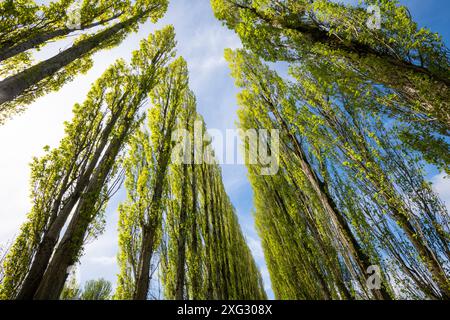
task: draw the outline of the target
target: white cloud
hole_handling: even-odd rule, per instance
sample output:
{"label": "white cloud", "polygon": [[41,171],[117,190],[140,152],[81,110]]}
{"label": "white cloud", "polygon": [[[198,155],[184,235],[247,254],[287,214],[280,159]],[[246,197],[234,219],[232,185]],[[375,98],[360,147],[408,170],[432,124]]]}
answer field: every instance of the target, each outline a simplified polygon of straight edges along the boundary
{"label": "white cloud", "polygon": [[[62,104],[57,94],[51,94],[31,105],[24,114],[16,117],[0,127],[0,145],[2,152],[0,159],[0,202],[2,206],[0,213],[0,241],[11,238],[17,231],[31,205],[29,198],[29,179],[30,171],[29,164],[34,156],[39,156],[43,154],[43,147],[47,145],[56,146],[63,134],[63,122],[71,117],[71,106]],[[70,94],[65,88],[64,92],[67,96],[66,100],[71,101]]]}
{"label": "white cloud", "polygon": [[[229,72],[223,53],[223,49],[242,47],[239,38],[231,31],[222,26],[213,16],[208,1],[177,0],[171,2],[167,15],[155,25],[147,23],[142,26],[137,34],[130,35],[119,47],[106,51],[101,51],[94,56],[94,66],[86,75],[78,76],[73,82],[66,85],[58,92],[49,94],[27,107],[27,111],[0,127],[0,147],[2,151],[0,164],[0,243],[10,240],[17,232],[31,206],[29,198],[29,164],[34,156],[41,156],[44,145],[57,146],[64,134],[63,122],[72,119],[72,107],[75,102],[82,102],[92,82],[96,80],[108,66],[118,58],[130,59],[131,51],[138,48],[139,40],[147,37],[149,33],[168,24],[174,24],[176,30],[178,43],[177,52],[187,60],[190,72],[190,83],[197,96],[199,103],[198,109],[204,116],[209,128],[230,129],[235,127],[236,114],[234,81],[228,76]],[[107,225],[105,233],[95,241],[87,245],[79,269],[81,282],[102,277],[114,283],[118,269],[116,261],[117,247],[117,203],[125,198],[119,193],[107,210]],[[241,192],[249,187],[245,175],[246,170],[227,170],[223,177],[228,191]],[[248,209],[239,212],[239,220],[244,221],[243,232],[253,228],[253,221]],[[68,45],[56,43],[38,53],[37,59],[58,52],[60,47]],[[265,268],[261,249],[255,238],[251,245],[256,252],[258,267]]]}
{"label": "white cloud", "polygon": [[271,285],[270,274],[267,267],[265,263],[264,256],[263,248],[262,248],[260,240],[251,236],[246,236],[247,243],[252,253],[259,268],[263,282],[265,291],[268,295],[268,299],[274,299],[274,296]]}
{"label": "white cloud", "polygon": [[256,240],[255,238],[251,237],[247,237],[247,242],[250,249],[255,259],[259,260],[260,259],[264,259],[264,255],[260,240]]}
{"label": "white cloud", "polygon": [[438,193],[440,197],[446,205],[446,206],[450,211],[450,176],[446,176],[444,173],[440,173],[432,178],[431,181],[433,185],[433,190],[437,193]]}
{"label": "white cloud", "polygon": [[112,257],[106,256],[100,256],[96,257],[91,257],[89,260],[90,262],[98,265],[109,266],[116,264],[117,261],[116,256],[110,256]]}

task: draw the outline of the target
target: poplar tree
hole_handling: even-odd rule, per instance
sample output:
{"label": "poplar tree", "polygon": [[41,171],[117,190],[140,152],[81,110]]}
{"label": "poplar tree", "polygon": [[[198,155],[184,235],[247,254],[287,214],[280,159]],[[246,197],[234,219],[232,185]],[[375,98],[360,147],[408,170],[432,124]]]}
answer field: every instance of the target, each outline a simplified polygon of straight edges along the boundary
{"label": "poplar tree", "polygon": [[[39,40],[23,37],[19,38],[31,42],[22,48],[15,48],[21,45],[20,40],[14,38],[7,41],[0,49],[18,51],[17,55],[11,56],[0,70],[4,79],[0,83],[0,121],[3,122],[39,97],[49,92],[58,90],[66,83],[71,80],[79,73],[86,73],[92,66],[92,55],[96,52],[119,45],[129,33],[137,30],[139,24],[149,19],[155,23],[165,12],[167,8],[167,0],[147,0],[137,1],[132,4],[128,2],[99,2],[95,7],[88,1],[84,1],[80,12],[81,26],[87,28],[94,21],[92,27],[105,26],[92,33],[83,33],[73,42],[72,46],[45,60],[32,65],[30,53],[26,51],[32,48],[37,49],[53,38],[60,38],[67,32],[73,32],[63,26],[67,21],[66,9],[73,1],[62,1],[43,8],[32,4],[17,8],[8,1],[4,3],[2,8],[8,11],[13,24],[18,22],[15,16],[24,10],[29,10],[31,15],[29,25],[25,25],[26,33],[39,38]],[[39,8],[42,13],[44,17],[38,17]]]}
{"label": "poplar tree", "polygon": [[84,286],[83,291],[81,295],[81,300],[96,300],[94,301],[103,300],[109,300],[111,296],[112,292],[112,286],[110,282],[102,278],[101,279],[88,281]]}
{"label": "poplar tree", "polygon": [[8,59],[27,51],[31,49],[37,49],[51,40],[64,38],[74,32],[78,32],[102,26],[123,16],[129,8],[126,1],[85,1],[61,0],[47,5],[39,5],[32,1],[2,1],[1,13],[4,18],[0,33],[1,37],[0,46],[0,62]]}
{"label": "poplar tree", "polygon": [[190,221],[189,217],[195,214],[195,210],[193,202],[195,195],[192,191],[190,185],[194,184],[191,170],[193,161],[193,146],[191,147],[192,142],[187,140],[191,138],[191,133],[194,129],[194,123],[196,119],[196,103],[194,94],[187,91],[182,110],[178,118],[178,128],[185,136],[180,137],[181,141],[185,146],[177,154],[175,150],[172,154],[172,160],[177,161],[170,166],[169,177],[170,183],[168,194],[166,221],[166,226],[168,237],[168,253],[171,264],[163,272],[166,279],[172,278],[173,283],[166,283],[166,287],[171,287],[166,289],[166,297],[170,297],[178,300],[183,300],[186,296],[185,288],[186,284],[186,257],[188,250],[187,242]]}
{"label": "poplar tree", "polygon": [[167,174],[171,153],[173,147],[171,139],[183,102],[183,98],[187,89],[187,68],[185,60],[179,57],[166,71],[163,80],[152,92],[153,107],[149,111],[149,128],[151,135],[144,131],[139,131],[134,140],[128,161],[127,176],[128,201],[119,208],[120,216],[120,231],[119,242],[121,249],[119,260],[121,271],[118,281],[119,285],[115,296],[120,299],[127,299],[146,300],[148,295],[151,273],[151,263],[153,255],[160,241],[163,201],[166,190]]}
{"label": "poplar tree", "polygon": [[[210,0],[216,17],[229,27],[237,32],[246,48],[268,61],[285,61],[292,65],[307,65],[319,72],[321,78],[332,79],[336,82],[346,83],[348,90],[355,93],[365,91],[382,101],[377,107],[393,118],[404,122],[402,140],[412,148],[423,153],[426,160],[448,172],[450,164],[448,154],[449,146],[445,139],[449,134],[450,123],[448,98],[450,87],[448,50],[439,35],[425,28],[419,28],[412,19],[407,8],[399,5],[398,0],[363,0],[357,7],[327,0],[313,1],[226,0]],[[375,7],[380,13],[380,18],[369,11]]]}
{"label": "poplar tree", "polygon": [[[206,128],[203,121],[196,111],[195,97],[184,84],[182,90],[169,80],[164,83],[148,117],[150,132],[142,130],[137,133],[126,161],[128,200],[120,206],[119,234],[119,262],[121,269],[118,279],[118,286],[115,299],[148,299],[152,291],[151,280],[162,283],[165,299],[266,299],[261,277],[241,231],[233,208],[223,186],[219,167],[215,163],[210,142],[199,140],[198,134],[203,135]],[[180,93],[179,100],[165,101],[172,94]],[[140,295],[140,281],[145,281],[145,291]],[[196,123],[200,123],[200,133],[195,132]],[[144,241],[151,236],[152,242]],[[140,276],[141,269],[146,273]]]}
{"label": "poplar tree", "polygon": [[36,299],[58,299],[67,276],[67,269],[76,263],[82,253],[83,245],[88,238],[96,235],[102,228],[102,215],[108,200],[120,184],[121,178],[119,165],[122,151],[130,135],[140,123],[140,111],[153,87],[160,81],[162,70],[173,54],[174,45],[174,32],[172,27],[167,27],[141,42],[140,50],[134,52],[131,65],[127,66],[124,61],[119,60],[109,68],[93,86],[84,103],[75,105],[73,122],[66,123],[66,134],[59,147],[52,150],[46,148],[47,154],[40,159],[34,159],[31,168],[31,195],[33,206],[4,264],[6,277],[0,288],[1,298]]}
{"label": "poplar tree", "polygon": [[[276,270],[277,262],[287,268],[295,263],[276,254],[276,244],[269,236],[291,238],[292,234],[284,231],[296,221],[289,223],[288,214],[293,206],[290,194],[297,197],[295,208],[302,203],[310,204],[313,208],[295,209],[314,218],[308,224],[298,222],[302,228],[310,227],[311,235],[298,242],[305,243],[313,237],[315,244],[322,250],[320,235],[326,227],[332,236],[330,240],[338,239],[344,249],[335,246],[338,255],[346,264],[335,276],[335,281],[349,274],[365,289],[364,277],[369,266],[375,264],[381,265],[386,292],[385,299],[401,294],[394,291],[394,287],[402,287],[403,294],[417,297],[448,298],[448,276],[445,266],[448,261],[448,247],[449,223],[447,211],[424,178],[422,172],[421,158],[402,144],[395,129],[386,126],[379,114],[369,111],[377,108],[367,108],[368,104],[378,102],[363,95],[347,92],[345,84],[336,85],[314,77],[307,67],[296,66],[290,70],[295,83],[285,81],[261,63],[257,57],[242,51],[227,53],[237,85],[245,89],[238,97],[243,110],[239,113],[241,124],[246,128],[278,128],[283,138],[280,154],[282,173],[288,177],[267,178],[251,175],[257,207],[257,221],[276,283],[281,282],[277,293],[281,296],[294,294],[293,283],[284,290],[285,285]],[[273,203],[277,204],[272,214],[262,212],[263,204],[258,212],[258,202],[278,194]],[[355,273],[348,259],[352,259],[361,268]],[[276,222],[272,224],[264,218],[272,215]],[[309,267],[313,269],[318,258],[312,258]],[[332,289],[321,297],[333,297]],[[392,278],[398,283],[391,286]],[[311,295],[318,290],[311,288]],[[321,220],[322,214],[329,219]],[[310,282],[320,284],[323,280]],[[299,294],[306,294],[300,289]],[[302,235],[301,227],[298,232]]]}
{"label": "poplar tree", "polygon": [[[216,162],[210,141],[196,144],[195,140],[183,141],[185,148],[181,154],[183,162],[171,166],[167,211],[167,217],[164,224],[167,231],[164,244],[161,268],[161,275],[165,291],[165,297],[169,299],[220,299],[224,300],[237,299],[266,299],[261,276],[239,226],[235,211],[227,195],[222,182],[221,171]],[[181,121],[186,133],[194,127],[189,122]],[[196,119],[202,123],[202,133],[206,128],[201,118]],[[190,234],[191,241],[188,241],[187,230],[193,230]],[[194,203],[199,204],[191,212],[190,208]],[[183,217],[184,207],[188,213],[187,217]],[[183,254],[187,254],[187,259],[181,259]],[[201,157],[204,163],[199,164]],[[192,165],[191,160],[198,164]],[[183,137],[190,137],[188,133]]]}

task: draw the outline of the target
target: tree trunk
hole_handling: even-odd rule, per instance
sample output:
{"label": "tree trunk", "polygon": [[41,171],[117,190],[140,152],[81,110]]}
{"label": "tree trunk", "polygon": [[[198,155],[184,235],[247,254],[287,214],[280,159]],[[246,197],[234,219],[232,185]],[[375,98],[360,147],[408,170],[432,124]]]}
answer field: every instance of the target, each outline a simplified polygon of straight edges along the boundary
{"label": "tree trunk", "polygon": [[49,299],[54,300],[58,299],[63,288],[68,275],[68,268],[75,264],[82,249],[85,237],[89,226],[95,214],[95,207],[98,203],[99,196],[111,171],[117,156],[122,148],[123,143],[131,125],[132,118],[128,118],[125,123],[125,127],[120,135],[111,141],[99,165],[81,198],[69,225],[44,275],[34,298],[38,300],[45,300]]}
{"label": "tree trunk", "polygon": [[[201,259],[199,256],[199,243],[197,225],[199,222],[197,219],[197,181],[197,172],[196,174],[197,166],[194,161],[195,157],[195,147],[194,138],[192,138],[192,144],[191,161],[192,181],[191,185],[192,201],[192,206],[191,210],[192,216],[192,223],[191,227],[192,237],[192,255],[195,262],[195,267],[200,267]],[[192,276],[191,283],[192,281],[192,300],[198,300],[200,296],[200,287],[201,289],[200,279],[201,275],[196,272]]]}
{"label": "tree trunk", "polygon": [[[408,218],[408,210],[401,201],[397,201],[398,197],[395,190],[395,186],[391,185],[390,183],[386,186],[381,185],[377,180],[372,177],[376,174],[381,175],[371,171],[362,163],[353,158],[351,159],[360,165],[371,182],[381,195],[386,199],[387,205],[390,209],[393,217],[397,222],[424,261],[424,264],[431,274],[433,279],[439,288],[442,298],[443,299],[450,299],[450,281],[447,277],[445,271],[434,252],[426,245],[426,240],[417,231]],[[367,147],[363,143],[362,148],[363,148],[362,153],[366,161],[370,163],[376,162],[370,156]],[[390,181],[389,177],[383,176],[381,180],[384,181]],[[429,288],[423,292],[433,292],[432,288]],[[423,286],[418,283],[421,288]]]}
{"label": "tree trunk", "polygon": [[154,238],[156,234],[156,229],[161,218],[161,203],[164,189],[163,187],[170,155],[169,150],[165,149],[158,161],[158,171],[156,175],[155,188],[151,202],[150,211],[147,223],[143,227],[143,237],[141,250],[141,254],[139,258],[136,283],[136,290],[134,296],[134,300],[146,300],[148,293],[150,281],[150,264],[153,252]]}
{"label": "tree trunk", "polygon": [[138,275],[136,281],[136,286],[134,296],[134,300],[147,300],[150,282],[150,276],[149,278],[151,258],[153,254],[154,238],[156,233],[154,229],[144,228],[143,235],[141,243],[141,252],[138,267]]}
{"label": "tree trunk", "polygon": [[120,17],[124,13],[120,13],[115,15],[110,18],[97,22],[82,26],[81,29],[75,29],[65,28],[49,31],[39,33],[31,38],[15,44],[1,47],[0,50],[0,62],[37,47],[45,43],[50,40],[68,35],[73,32],[87,30],[101,25],[107,23]]}
{"label": "tree trunk", "polygon": [[55,203],[50,214],[54,219],[45,233],[36,253],[29,272],[26,277],[18,296],[17,299],[24,300],[31,300],[35,294],[38,288],[58,241],[61,232],[69,216],[89,182],[92,174],[107,144],[111,132],[114,127],[123,108],[123,106],[118,109],[116,114],[106,126],[102,134],[101,141],[98,147],[95,151],[85,171],[81,173],[81,176],[76,185],[73,192],[65,202],[64,206],[60,209],[58,202]]}
{"label": "tree trunk", "polygon": [[[329,193],[327,186],[319,180],[310,164],[308,162],[301,146],[296,137],[291,132],[288,126],[275,107],[269,100],[268,105],[285,132],[289,137],[294,146],[296,154],[300,163],[301,168],[317,195],[324,208],[328,213],[339,234],[342,243],[349,251],[349,252],[359,266],[363,274],[365,274],[370,266],[374,264],[370,262],[370,258],[364,253],[357,240],[352,233],[350,227]],[[373,293],[376,299],[385,300],[389,300],[391,299],[390,295],[383,285],[382,288],[373,290]]]}
{"label": "tree trunk", "polygon": [[423,260],[425,265],[430,272],[434,281],[435,281],[438,286],[443,299],[446,300],[450,299],[450,279],[446,275],[444,270],[441,265],[436,256],[428,247],[422,240],[422,238],[417,233],[415,229],[407,218],[402,214],[396,210],[393,210],[395,219],[399,222],[402,228],[411,242],[418,252],[420,256]]}
{"label": "tree trunk", "polygon": [[74,45],[68,49],[61,52],[55,56],[25,70],[0,82],[0,105],[15,99],[34,86],[38,85],[39,82],[46,78],[54,75],[60,70],[75,60],[86,56],[93,50],[106,42],[119,32],[124,29],[131,26],[149,12],[144,12],[125,21],[120,22],[109,28]]}
{"label": "tree trunk", "polygon": [[203,206],[205,222],[205,227],[204,234],[206,250],[206,257],[207,279],[207,285],[206,300],[213,300],[213,274],[212,267],[211,250],[212,252],[211,245],[210,222],[209,216],[210,208],[209,198],[210,194],[208,191],[207,166],[206,164],[202,164],[201,167],[202,179],[203,201]]}

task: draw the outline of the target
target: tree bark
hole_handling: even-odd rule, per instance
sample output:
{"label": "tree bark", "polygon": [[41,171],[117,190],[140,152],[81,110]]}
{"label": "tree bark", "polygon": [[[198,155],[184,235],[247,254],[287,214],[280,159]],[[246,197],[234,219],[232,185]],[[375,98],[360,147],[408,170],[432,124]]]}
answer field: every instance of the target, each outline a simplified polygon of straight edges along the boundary
{"label": "tree bark", "polygon": [[107,23],[120,17],[124,13],[119,13],[107,19],[86,25],[84,25],[79,29],[63,28],[51,31],[41,32],[31,38],[18,43],[14,43],[13,45],[9,45],[0,47],[0,62],[1,62],[31,49],[36,48],[50,40],[68,35],[73,32],[87,30],[101,25]]}
{"label": "tree bark", "polygon": [[29,89],[36,85],[45,78],[55,75],[60,70],[72,62],[87,55],[96,48],[109,40],[120,31],[129,27],[137,22],[149,12],[146,11],[125,21],[120,22],[109,28],[74,45],[70,48],[63,51],[51,58],[37,64],[17,74],[7,78],[0,82],[0,106],[5,103],[12,101],[20,96]]}
{"label": "tree bark", "polygon": [[96,205],[100,194],[111,171],[117,156],[121,149],[131,125],[132,118],[128,118],[125,123],[122,133],[111,141],[99,165],[80,200],[68,227],[50,262],[36,293],[33,299],[42,300],[58,300],[68,275],[68,268],[74,264],[83,246],[84,241],[89,225],[94,217]]}
{"label": "tree bark", "polygon": [[65,202],[64,206],[60,209],[58,201],[55,203],[50,214],[53,218],[47,230],[44,235],[33,260],[30,270],[25,279],[18,296],[17,299],[22,300],[31,300],[35,294],[43,277],[54,250],[56,246],[61,232],[70,214],[80,198],[81,194],[88,184],[92,174],[104,150],[107,145],[109,136],[118,120],[120,113],[123,109],[123,106],[120,106],[116,114],[106,126],[102,134],[101,141],[94,153],[85,171],[81,173],[80,179],[78,180],[73,192]]}
{"label": "tree bark", "polygon": [[[317,195],[324,208],[329,215],[339,234],[341,242],[348,250],[360,268],[364,275],[372,264],[369,257],[364,253],[357,240],[354,236],[347,222],[329,193],[328,188],[324,183],[319,180],[310,164],[308,162],[301,146],[296,137],[291,132],[288,126],[275,107],[270,101],[267,101],[270,109],[273,113],[285,132],[289,137],[294,146],[296,154],[300,163],[301,169],[307,178]],[[376,299],[385,300],[389,300],[391,299],[390,295],[383,285],[382,288],[373,290],[373,293]]]}
{"label": "tree bark", "polygon": [[136,281],[136,286],[134,296],[134,300],[147,300],[150,282],[150,276],[149,278],[151,258],[153,254],[154,238],[156,233],[154,229],[148,228],[144,228],[143,233],[141,244],[141,253],[138,266],[138,275]]}

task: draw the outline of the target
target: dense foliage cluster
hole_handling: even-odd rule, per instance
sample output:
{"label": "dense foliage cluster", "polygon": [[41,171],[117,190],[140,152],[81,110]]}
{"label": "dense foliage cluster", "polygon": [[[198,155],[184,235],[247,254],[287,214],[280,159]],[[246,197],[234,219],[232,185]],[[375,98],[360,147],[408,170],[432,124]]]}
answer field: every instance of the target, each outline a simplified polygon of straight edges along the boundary
{"label": "dense foliage cluster", "polygon": [[[446,49],[439,36],[417,26],[411,19],[406,8],[393,1],[362,1],[362,6],[350,6],[329,1],[211,0],[216,16],[238,33],[246,49],[226,54],[238,86],[244,90],[239,94],[239,125],[243,128],[279,129],[282,140],[279,154],[280,170],[277,176],[266,177],[258,174],[259,166],[249,165],[250,177],[255,193],[256,219],[276,296],[287,299],[310,298],[314,299],[367,298],[383,299],[404,298],[450,298],[449,268],[449,214],[425,178],[425,166],[427,162],[449,173],[448,119],[449,61]],[[368,28],[366,5],[378,5],[383,18],[380,29]],[[289,79],[283,79],[261,60],[289,62]],[[366,284],[367,274],[376,264],[381,270],[382,286],[371,290]],[[247,143],[248,153],[253,148]]]}

